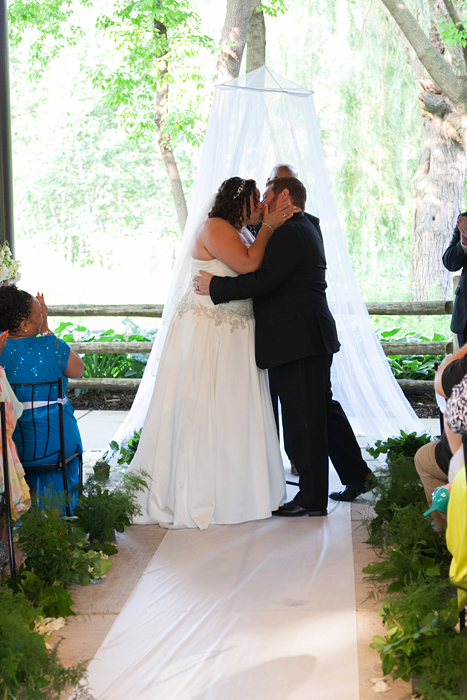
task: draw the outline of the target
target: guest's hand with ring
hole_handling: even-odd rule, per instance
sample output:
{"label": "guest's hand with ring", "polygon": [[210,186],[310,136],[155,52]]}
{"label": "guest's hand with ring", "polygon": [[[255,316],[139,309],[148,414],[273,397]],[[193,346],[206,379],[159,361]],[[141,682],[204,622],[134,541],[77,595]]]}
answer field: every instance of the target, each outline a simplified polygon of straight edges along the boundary
{"label": "guest's hand with ring", "polygon": [[196,293],[200,295],[209,295],[210,282],[214,275],[205,271],[201,270],[198,276],[193,277],[193,285]]}

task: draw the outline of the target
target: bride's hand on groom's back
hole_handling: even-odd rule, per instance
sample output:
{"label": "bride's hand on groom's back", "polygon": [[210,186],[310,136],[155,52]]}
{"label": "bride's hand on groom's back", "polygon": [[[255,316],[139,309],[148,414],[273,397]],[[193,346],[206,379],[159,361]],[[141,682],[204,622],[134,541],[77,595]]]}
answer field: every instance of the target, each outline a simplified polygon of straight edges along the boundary
{"label": "bride's hand on groom's back", "polygon": [[200,270],[199,276],[194,276],[192,283],[196,293],[200,295],[210,295],[210,282],[214,275],[202,270]]}
{"label": "bride's hand on groom's back", "polygon": [[267,203],[264,207],[262,218],[262,222],[273,229],[274,231],[281,226],[294,215],[295,211],[300,211],[291,202],[278,207],[274,211],[270,213]]}

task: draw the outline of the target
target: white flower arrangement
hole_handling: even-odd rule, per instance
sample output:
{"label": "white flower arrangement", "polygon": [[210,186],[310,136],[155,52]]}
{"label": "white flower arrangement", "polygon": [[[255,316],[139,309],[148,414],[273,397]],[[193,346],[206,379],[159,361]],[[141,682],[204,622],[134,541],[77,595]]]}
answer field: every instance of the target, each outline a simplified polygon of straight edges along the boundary
{"label": "white flower arrangement", "polygon": [[21,274],[19,271],[21,263],[12,259],[11,253],[8,242],[4,242],[0,247],[0,282],[7,282],[13,284],[21,279]]}

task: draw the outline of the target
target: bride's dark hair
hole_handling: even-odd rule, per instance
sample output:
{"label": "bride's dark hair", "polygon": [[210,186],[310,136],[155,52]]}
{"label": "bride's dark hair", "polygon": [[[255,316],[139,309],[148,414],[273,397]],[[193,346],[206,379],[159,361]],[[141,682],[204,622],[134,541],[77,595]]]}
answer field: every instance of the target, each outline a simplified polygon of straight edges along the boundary
{"label": "bride's dark hair", "polygon": [[239,177],[232,177],[222,183],[217,193],[213,208],[208,214],[208,218],[218,217],[227,221],[237,229],[242,227],[244,219],[244,205],[246,205],[246,220],[251,216],[250,196],[253,192],[253,199],[255,206],[259,200],[256,191],[256,181],[251,179],[245,180]]}

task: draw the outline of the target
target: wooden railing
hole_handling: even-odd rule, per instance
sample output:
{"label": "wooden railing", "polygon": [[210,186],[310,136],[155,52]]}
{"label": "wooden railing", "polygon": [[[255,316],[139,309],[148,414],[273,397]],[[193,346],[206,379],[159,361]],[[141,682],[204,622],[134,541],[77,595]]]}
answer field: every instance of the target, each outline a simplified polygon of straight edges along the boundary
{"label": "wooden railing", "polygon": [[[128,317],[161,318],[164,305],[133,304],[131,305],[52,305],[48,307],[48,316],[75,317]],[[430,301],[428,302],[415,302],[367,303],[367,308],[370,315],[452,315],[453,301]],[[385,355],[442,355],[451,353],[456,349],[454,343],[449,341],[437,342],[381,342]],[[150,353],[152,346],[152,342],[73,342],[69,344],[79,354],[104,354]],[[132,378],[84,378],[70,380],[69,385],[71,389],[75,388],[123,390],[136,389],[141,380]],[[405,393],[432,392],[434,383],[430,380],[397,380]]]}
{"label": "wooden railing", "polygon": [[451,315],[453,308],[453,300],[446,301],[407,302],[380,302],[376,303],[372,302],[366,304],[368,311],[370,315]]}
{"label": "wooden railing", "polygon": [[164,309],[163,305],[136,304],[130,305],[92,305],[86,304],[84,305],[54,305],[48,306],[48,315],[53,316],[76,317],[94,316],[103,317],[151,317],[160,318]]}

